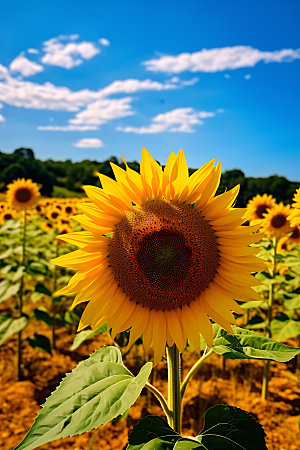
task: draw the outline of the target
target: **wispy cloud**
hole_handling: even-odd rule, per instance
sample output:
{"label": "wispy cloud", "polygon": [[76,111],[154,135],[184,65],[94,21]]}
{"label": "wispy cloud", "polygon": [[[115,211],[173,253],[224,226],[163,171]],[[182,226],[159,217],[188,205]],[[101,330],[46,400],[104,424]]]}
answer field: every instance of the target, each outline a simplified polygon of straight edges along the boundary
{"label": "wispy cloud", "polygon": [[34,48],[28,48],[27,51],[28,53],[33,54],[38,54],[39,52],[39,50]]}
{"label": "wispy cloud", "polygon": [[13,72],[17,72],[21,74],[22,76],[26,77],[31,76],[43,71],[44,70],[43,66],[26,58],[22,52],[21,54],[12,61],[9,67],[10,71]]}
{"label": "wispy cloud", "polygon": [[100,38],[99,41],[100,44],[104,46],[110,46],[110,41],[108,39],[104,38]]}
{"label": "wispy cloud", "polygon": [[74,144],[75,147],[84,148],[99,148],[103,147],[104,144],[103,143],[100,139],[94,138],[85,138],[78,141]]}
{"label": "wispy cloud", "polygon": [[216,113],[205,111],[198,111],[190,107],[185,108],[178,108],[165,113],[160,114],[154,117],[151,124],[146,127],[119,127],[116,129],[127,133],[148,134],[152,134],[164,132],[178,132],[191,133],[195,131],[195,126],[203,124],[203,119],[214,117]]}
{"label": "wispy cloud", "polygon": [[251,79],[251,75],[250,74],[246,74],[244,78],[247,80]]}
{"label": "wispy cloud", "polygon": [[0,123],[2,123],[6,121],[5,117],[1,114],[0,115]]}
{"label": "wispy cloud", "polygon": [[70,36],[60,36],[44,42],[43,50],[45,54],[42,58],[42,62],[45,64],[57,66],[70,69],[83,63],[83,60],[88,60],[100,53],[100,49],[92,42],[83,41],[79,42],[75,42],[79,36],[77,35],[72,35]]}
{"label": "wispy cloud", "polygon": [[99,126],[95,126],[87,125],[88,126],[82,125],[68,125],[64,126],[37,126],[38,130],[43,131],[59,131],[66,132],[81,131],[79,132],[98,130]]}
{"label": "wispy cloud", "polygon": [[192,53],[182,53],[176,56],[166,55],[159,58],[146,61],[143,63],[149,71],[171,73],[180,73],[185,71],[196,72],[215,72],[227,70],[232,70],[244,67],[252,67],[261,61],[268,63],[275,62],[279,63],[292,61],[300,58],[300,49],[284,49],[276,51],[261,51],[248,46],[234,46],[230,47],[207,49],[203,49],[200,51]]}

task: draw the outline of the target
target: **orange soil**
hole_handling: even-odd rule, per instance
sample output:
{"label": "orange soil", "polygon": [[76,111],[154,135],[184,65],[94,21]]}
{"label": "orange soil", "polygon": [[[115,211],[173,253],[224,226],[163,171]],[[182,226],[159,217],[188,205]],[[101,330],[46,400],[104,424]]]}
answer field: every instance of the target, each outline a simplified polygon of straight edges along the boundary
{"label": "orange soil", "polygon": [[[202,369],[189,384],[185,395],[183,421],[183,435],[197,435],[203,424],[202,412],[215,404],[226,403],[243,409],[249,412],[261,423],[267,435],[267,445],[269,450],[298,450],[300,446],[300,437],[298,423],[300,417],[299,386],[295,373],[296,367],[295,359],[287,364],[272,363],[269,400],[263,404],[260,399],[260,393],[263,363],[258,361],[238,361],[226,360],[225,369],[221,357],[215,355],[207,361]],[[109,344],[107,336],[102,335],[86,342],[74,353],[69,350],[75,333],[62,328],[58,332],[57,347],[52,356],[40,351],[34,350],[25,342],[24,347],[24,381],[17,382],[15,372],[15,342],[11,339],[0,349],[0,450],[12,450],[21,440],[29,429],[42,404],[58,384],[65,373],[72,370],[79,361],[87,357],[91,352],[105,344]],[[126,447],[128,434],[134,425],[143,417],[149,414],[164,416],[155,398],[144,389],[136,404],[131,408],[128,417],[116,423],[110,423],[88,433],[43,445],[38,449],[83,450],[97,450],[101,449],[120,450]],[[142,346],[135,346],[125,360],[125,365],[136,374],[143,362]],[[166,396],[167,392],[167,371],[165,362],[161,362],[153,373],[154,378],[153,382]],[[183,355],[183,368],[185,374],[197,359],[197,354],[187,350]],[[24,336],[33,335],[33,323],[23,332]],[[49,334],[49,330],[38,323],[38,333]]]}

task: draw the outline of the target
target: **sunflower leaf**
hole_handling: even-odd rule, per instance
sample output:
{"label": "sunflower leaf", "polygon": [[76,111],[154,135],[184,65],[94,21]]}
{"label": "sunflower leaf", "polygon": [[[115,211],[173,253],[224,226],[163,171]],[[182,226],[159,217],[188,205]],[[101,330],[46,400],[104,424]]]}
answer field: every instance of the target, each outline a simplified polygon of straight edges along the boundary
{"label": "sunflower leaf", "polygon": [[72,345],[70,349],[72,352],[76,349],[85,341],[92,338],[94,335],[103,333],[107,331],[107,325],[106,323],[94,330],[84,330],[76,334]]}
{"label": "sunflower leaf", "polygon": [[144,365],[136,377],[123,365],[121,352],[115,347],[108,346],[96,351],[87,360],[80,362],[76,368],[64,378],[57,388],[46,401],[38,415],[33,425],[21,443],[14,450],[30,450],[57,439],[76,435],[93,429],[108,422],[114,418],[122,414],[136,401],[150,374],[152,366],[149,362]]}
{"label": "sunflower leaf", "polygon": [[187,438],[180,435],[173,430],[164,419],[156,416],[147,416],[140,421],[133,429],[129,436],[129,443],[126,448],[128,450],[159,450],[163,449],[168,450],[174,449],[179,450],[186,450],[190,449],[203,448],[203,445],[195,438]]}
{"label": "sunflower leaf", "polygon": [[266,450],[265,433],[261,425],[252,417],[246,412],[236,407],[225,405],[216,405],[206,411],[205,418],[205,423],[200,435],[197,437],[206,449],[219,449],[230,450],[234,449],[253,450]]}
{"label": "sunflower leaf", "polygon": [[213,325],[215,335],[214,344],[212,348],[215,352],[229,359],[255,359],[270,360],[280,362],[286,362],[290,360],[295,356],[300,353],[300,348],[291,347],[256,333],[252,331],[240,328],[236,326],[232,327],[234,333],[234,337],[216,324]]}
{"label": "sunflower leaf", "polygon": [[26,316],[22,316],[16,319],[12,318],[8,316],[0,316],[1,317],[0,324],[0,345],[2,345],[8,338],[22,330],[24,328],[25,328],[28,323],[28,317]]}

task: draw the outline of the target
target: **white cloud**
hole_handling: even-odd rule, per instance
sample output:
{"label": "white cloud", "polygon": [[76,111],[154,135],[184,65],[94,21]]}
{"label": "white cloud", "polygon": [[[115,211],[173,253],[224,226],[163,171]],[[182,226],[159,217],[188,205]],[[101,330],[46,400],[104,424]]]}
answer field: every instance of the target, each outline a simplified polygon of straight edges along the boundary
{"label": "white cloud", "polygon": [[7,68],[4,66],[0,64],[0,80],[5,80],[9,77],[9,73]]}
{"label": "white cloud", "polygon": [[250,74],[246,74],[244,78],[247,80],[251,79],[251,75]]}
{"label": "white cloud", "polygon": [[74,144],[75,147],[84,148],[99,148],[103,147],[104,144],[103,143],[100,139],[94,138],[85,138],[78,141]]}
{"label": "white cloud", "polygon": [[0,123],[6,122],[5,121],[6,119],[5,118],[1,113],[0,116]]}
{"label": "white cloud", "polygon": [[178,108],[165,113],[160,114],[154,117],[151,124],[147,127],[118,127],[117,129],[126,133],[149,134],[164,132],[178,132],[191,133],[195,131],[194,126],[203,124],[203,119],[214,117],[216,113],[205,111],[196,111],[194,108],[188,107],[186,108]]}
{"label": "white cloud", "polygon": [[3,107],[3,104],[0,103],[0,109],[4,108]]}
{"label": "white cloud", "polygon": [[26,50],[28,51],[27,52],[31,54],[38,54],[39,52],[40,51],[34,48],[30,48]]}
{"label": "white cloud", "polygon": [[38,126],[38,130],[43,131],[60,131],[64,132],[73,131],[87,131],[98,130],[99,127],[98,126],[94,126],[74,125],[67,125],[65,126]]}
{"label": "white cloud", "polygon": [[67,68],[65,69],[70,69],[83,63],[83,59],[88,60],[100,53],[100,50],[91,42],[84,41],[80,42],[72,42],[78,38],[78,35],[72,35],[70,36],[60,36],[44,42],[43,50],[45,54],[42,59],[42,63]]}
{"label": "white cloud", "polygon": [[70,119],[69,122],[72,125],[95,125],[99,126],[112,120],[128,116],[134,114],[133,110],[131,108],[132,97],[125,97],[121,99],[102,99],[95,102],[89,104],[86,109],[76,114],[75,119]]}
{"label": "white cloud", "polygon": [[110,46],[110,41],[108,39],[104,38],[100,38],[99,41],[100,44],[104,46]]}
{"label": "white cloud", "polygon": [[28,77],[26,76],[31,76],[43,71],[44,70],[43,66],[32,61],[25,57],[24,54],[20,54],[19,56],[14,59],[11,63],[9,67],[12,72],[18,72],[23,76]]}
{"label": "white cloud", "polygon": [[117,80],[113,82],[109,85],[101,90],[102,97],[106,97],[113,94],[126,93],[134,93],[140,91],[145,91],[149,90],[158,91],[174,89],[178,89],[179,86],[171,82],[161,83],[162,82],[153,81],[149,79],[144,80],[130,79],[124,80]]}
{"label": "white cloud", "polygon": [[235,46],[209,49],[203,49],[200,51],[192,53],[182,53],[176,56],[166,55],[159,58],[146,61],[143,63],[149,71],[172,73],[180,73],[185,71],[196,72],[215,72],[227,70],[232,70],[244,67],[254,67],[258,62],[263,61],[266,63],[275,62],[290,62],[300,58],[300,49],[284,49],[277,51],[261,51],[248,46]]}

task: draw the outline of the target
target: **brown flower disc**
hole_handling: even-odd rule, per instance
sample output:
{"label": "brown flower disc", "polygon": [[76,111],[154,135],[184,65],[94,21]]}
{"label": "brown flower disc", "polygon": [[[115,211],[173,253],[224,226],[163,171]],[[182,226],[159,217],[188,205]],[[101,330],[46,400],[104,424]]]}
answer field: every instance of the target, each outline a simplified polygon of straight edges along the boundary
{"label": "brown flower disc", "polygon": [[263,219],[265,214],[267,213],[267,209],[269,208],[269,205],[262,204],[258,206],[255,212],[256,216],[260,219]]}
{"label": "brown flower disc", "polygon": [[31,190],[25,187],[23,187],[16,190],[15,195],[16,200],[21,203],[25,203],[29,201],[31,199],[32,195],[32,194]]}
{"label": "brown flower disc", "polygon": [[287,220],[286,216],[282,214],[277,214],[276,216],[275,214],[271,221],[271,225],[275,228],[280,228],[284,226],[286,224],[286,220]]}
{"label": "brown flower disc", "polygon": [[219,258],[216,234],[210,225],[192,205],[169,202],[162,200],[153,200],[141,206],[137,206],[125,215],[115,227],[114,232],[109,244],[109,262],[117,283],[125,294],[134,302],[150,309],[161,310],[175,309],[197,299],[201,293],[206,289],[216,274]]}

